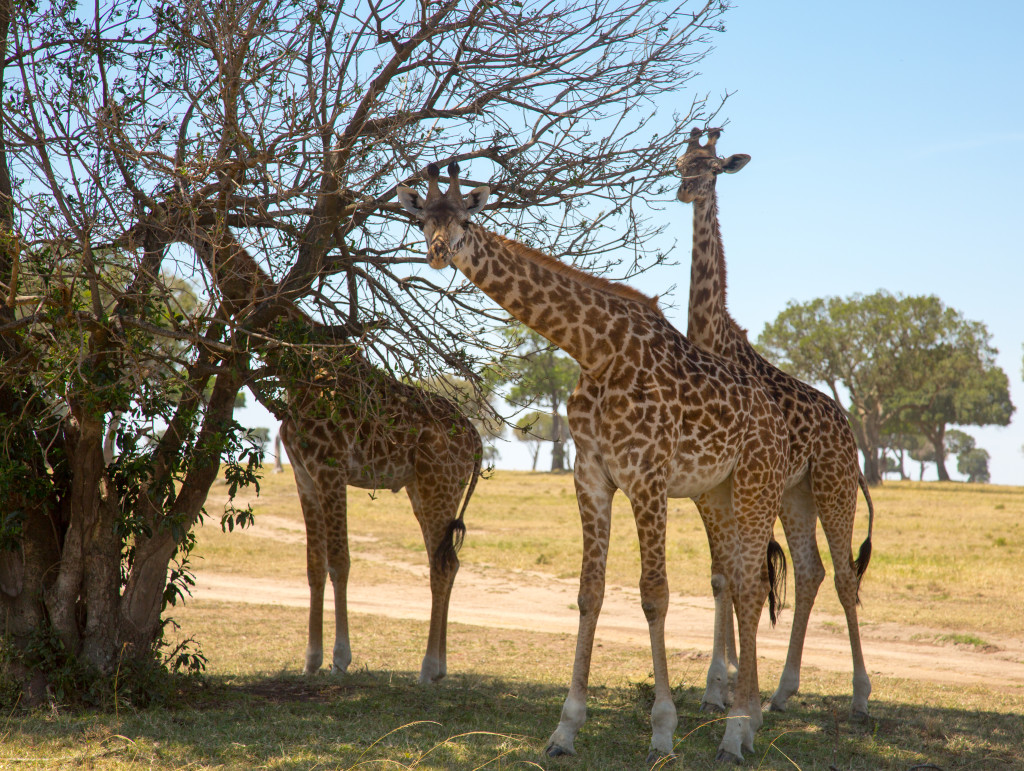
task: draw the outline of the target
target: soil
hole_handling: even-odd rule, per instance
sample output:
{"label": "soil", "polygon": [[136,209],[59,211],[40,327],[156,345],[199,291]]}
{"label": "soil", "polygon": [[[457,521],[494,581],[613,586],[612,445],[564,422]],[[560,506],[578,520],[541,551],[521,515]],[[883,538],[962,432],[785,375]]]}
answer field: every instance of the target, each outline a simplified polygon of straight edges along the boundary
{"label": "soil", "polygon": [[[941,630],[890,623],[861,622],[861,635],[869,674],[954,685],[999,688],[1014,693],[1024,693],[1024,640],[985,636],[986,646],[944,642]],[[510,571],[489,566],[463,563],[456,580],[449,615],[450,622],[494,628],[576,634],[578,617],[574,611],[579,581],[531,571]],[[361,582],[358,568],[353,568],[348,594],[350,612],[424,621],[429,618],[430,596],[426,566],[359,551],[354,542],[353,559],[386,565],[392,578],[385,582]],[[237,574],[222,574],[206,569],[197,571],[193,595],[198,599],[308,607],[309,591],[304,575],[290,581],[252,577],[241,583]],[[636,588],[608,585],[598,627],[598,640],[648,647],[648,630]],[[710,652],[714,601],[707,597],[672,596],[665,637],[671,649]],[[852,670],[844,617],[813,612],[803,653],[803,665],[846,674]],[[244,536],[292,541],[305,540],[301,522],[262,514]],[[784,662],[790,633],[785,614],[776,628],[770,626],[765,612],[758,637],[758,657]],[[334,612],[330,590],[325,613]]]}

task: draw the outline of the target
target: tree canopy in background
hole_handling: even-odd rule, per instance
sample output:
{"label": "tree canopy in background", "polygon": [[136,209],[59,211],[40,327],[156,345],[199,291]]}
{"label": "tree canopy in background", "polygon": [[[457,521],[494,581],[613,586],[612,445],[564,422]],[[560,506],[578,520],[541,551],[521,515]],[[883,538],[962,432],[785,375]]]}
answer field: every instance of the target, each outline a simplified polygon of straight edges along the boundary
{"label": "tree canopy in background", "polygon": [[[229,462],[231,488],[252,479],[261,457],[231,415],[237,392],[257,378],[280,377],[265,354],[270,344],[328,368],[357,346],[369,362],[418,383],[442,371],[479,384],[481,365],[505,351],[496,329],[506,323],[479,294],[449,275],[423,269],[420,238],[394,200],[396,185],[414,183],[426,162],[459,160],[466,179],[491,183],[490,225],[591,269],[627,274],[657,263],[664,255],[648,250],[643,204],[671,188],[672,161],[690,126],[714,115],[703,97],[685,91],[727,5],[723,2],[558,0],[548,3],[443,2],[203,0],[103,0],[89,5],[0,1],[0,59],[3,63],[0,150],[0,508],[3,512],[0,597],[29,700],[44,693],[54,656],[103,674],[152,657],[161,637],[163,607],[187,587],[187,546],[221,462]],[[300,303],[310,321],[276,341],[271,323],[289,302]],[[116,422],[116,459],[104,460],[102,442]],[[195,303],[182,303],[174,287],[184,279],[192,284]],[[264,273],[240,267],[240,247]],[[654,109],[664,95],[679,113]],[[226,526],[246,517],[228,511]]]}
{"label": "tree canopy in background", "polygon": [[[566,471],[565,445],[570,438],[563,410],[579,379],[579,365],[537,333],[521,325],[515,325],[506,333],[515,346],[515,354],[506,359],[500,371],[499,382],[511,385],[507,399],[513,405],[520,408],[532,407],[542,408],[547,417],[539,422],[531,416],[525,416],[516,423],[517,439],[520,432],[552,443],[551,471]],[[535,468],[537,457],[533,452],[533,464]]]}
{"label": "tree canopy in background", "polygon": [[887,436],[921,435],[932,445],[940,479],[949,479],[944,463],[946,429],[952,425],[1007,425],[1014,409],[1009,396],[1008,377],[995,363],[996,352],[985,324],[968,320],[933,296],[902,296],[880,291],[873,294],[817,299],[804,303],[790,303],[774,322],[767,324],[757,342],[767,357],[788,371],[809,382],[825,384],[839,403],[846,405],[857,441],[863,454],[865,475],[871,483],[881,482],[880,452]]}

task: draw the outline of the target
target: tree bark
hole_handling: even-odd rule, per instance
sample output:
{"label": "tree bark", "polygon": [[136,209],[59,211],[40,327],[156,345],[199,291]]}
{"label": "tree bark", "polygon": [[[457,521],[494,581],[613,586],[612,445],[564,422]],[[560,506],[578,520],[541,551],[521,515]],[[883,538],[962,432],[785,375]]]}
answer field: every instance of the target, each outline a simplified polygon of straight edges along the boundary
{"label": "tree bark", "polygon": [[558,407],[556,402],[556,407],[552,415],[552,436],[553,442],[551,468],[551,472],[565,472],[565,460],[563,430],[561,416],[558,412]]}
{"label": "tree bark", "polygon": [[950,481],[950,477],[945,465],[946,452],[944,443],[945,433],[944,427],[940,427],[937,432],[928,436],[928,438],[932,443],[935,450],[935,461],[937,468],[938,481]]}

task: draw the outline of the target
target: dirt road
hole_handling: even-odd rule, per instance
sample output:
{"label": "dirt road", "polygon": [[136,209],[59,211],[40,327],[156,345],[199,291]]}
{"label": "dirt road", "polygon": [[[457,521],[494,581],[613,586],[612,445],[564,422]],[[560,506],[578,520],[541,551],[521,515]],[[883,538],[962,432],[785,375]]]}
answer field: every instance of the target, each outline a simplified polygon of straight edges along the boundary
{"label": "dirt road", "polygon": [[[982,685],[1024,694],[1024,640],[986,638],[987,647],[942,643],[937,630],[886,623],[865,623],[861,631],[869,673],[961,685]],[[484,566],[463,564],[456,581],[449,617],[452,622],[488,627],[575,634],[578,616],[573,610],[579,582],[530,571],[512,572]],[[426,566],[385,559],[353,544],[353,559],[371,561],[387,566],[394,578],[390,583],[361,583],[357,567],[349,584],[349,611],[425,621],[429,614],[430,597]],[[309,595],[304,575],[289,581],[249,578],[240,583],[238,576],[198,570],[195,598],[308,607]],[[608,586],[598,628],[598,639],[645,647],[650,643],[636,588]],[[665,637],[671,649],[710,651],[713,607],[710,595],[705,597],[672,596]],[[812,614],[803,660],[805,665],[847,674],[852,669],[844,618],[816,612]],[[302,542],[305,536],[300,522],[264,515],[242,536]],[[772,630],[765,616],[758,638],[758,655],[771,660],[785,661],[789,629],[785,613],[778,627]]]}

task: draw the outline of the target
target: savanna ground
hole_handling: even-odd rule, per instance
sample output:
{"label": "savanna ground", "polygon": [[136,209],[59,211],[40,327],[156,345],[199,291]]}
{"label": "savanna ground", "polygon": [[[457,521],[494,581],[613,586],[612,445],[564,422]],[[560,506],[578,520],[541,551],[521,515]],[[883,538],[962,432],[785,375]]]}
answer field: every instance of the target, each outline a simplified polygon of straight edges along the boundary
{"label": "savanna ground", "polygon": [[[163,706],[140,709],[119,699],[100,712],[80,712],[55,703],[47,710],[10,713],[0,725],[0,768],[195,769],[503,768],[588,769],[645,769],[652,685],[648,638],[635,587],[640,570],[636,535],[625,499],[616,497],[607,590],[595,651],[588,719],[576,742],[579,757],[547,759],[542,752],[566,693],[574,648],[580,533],[570,477],[502,471],[479,484],[467,516],[468,532],[452,602],[448,642],[448,679],[426,688],[415,683],[425,643],[429,595],[422,542],[405,495],[350,490],[352,668],[346,676],[301,676],[306,634],[305,548],[301,516],[291,474],[267,474],[254,504],[256,526],[226,535],[214,523],[224,498],[209,501],[210,521],[198,534],[195,596],[172,613],[182,637],[195,637],[209,661],[201,681],[185,681]],[[821,587],[805,652],[801,689],[786,714],[768,713],[746,767],[770,769],[1024,769],[1024,488],[893,482],[872,491],[876,510],[874,554],[862,587],[861,627],[873,688],[869,721],[849,720],[850,668],[845,623],[829,576]],[[710,646],[711,610],[707,545],[692,503],[673,500],[667,545],[673,594],[667,639],[679,713],[677,769],[710,769],[723,726],[698,710]],[[767,699],[780,673],[790,626],[785,610],[777,630],[764,625],[758,641],[761,690]],[[862,501],[854,546],[867,532]],[[333,646],[330,622],[324,647]]]}

